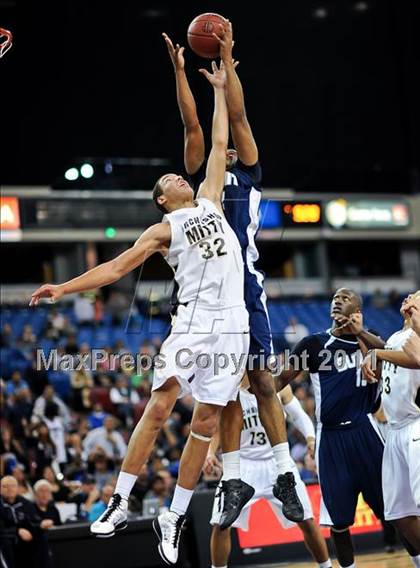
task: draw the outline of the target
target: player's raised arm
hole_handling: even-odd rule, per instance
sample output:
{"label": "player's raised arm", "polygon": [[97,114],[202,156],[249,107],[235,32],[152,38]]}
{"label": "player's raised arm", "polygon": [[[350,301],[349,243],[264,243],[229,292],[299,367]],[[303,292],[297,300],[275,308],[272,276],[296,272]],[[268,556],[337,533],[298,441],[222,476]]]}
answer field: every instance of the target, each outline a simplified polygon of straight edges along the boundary
{"label": "player's raised arm", "polygon": [[242,163],[248,166],[254,166],[258,160],[258,150],[246,113],[244,95],[242,85],[236,71],[236,65],[233,59],[232,52],[233,43],[232,30],[232,25],[229,21],[216,36],[220,44],[220,53],[226,72],[226,95],[232,136],[235,148]]}
{"label": "player's raised arm", "polygon": [[224,89],[226,80],[226,74],[222,68],[219,69],[213,60],[212,65],[213,74],[204,69],[200,69],[214,88],[214,107],[212,131],[212,148],[207,163],[206,176],[200,188],[198,195],[200,197],[205,197],[212,201],[222,210],[221,203],[221,197],[224,185],[225,172],[226,168],[226,154],[229,134],[228,115]]}
{"label": "player's raised arm", "polygon": [[34,306],[38,305],[41,298],[51,298],[54,302],[66,294],[76,293],[94,289],[113,283],[120,279],[142,263],[149,257],[156,252],[163,252],[170,242],[171,234],[169,223],[159,223],[154,225],[145,231],[132,247],[112,260],[105,263],[101,264],[77,277],[64,283],[57,285],[46,284],[37,289],[31,296],[30,306]]}
{"label": "player's raised arm", "polygon": [[185,168],[188,174],[192,175],[196,173],[204,161],[205,157],[205,145],[203,132],[199,122],[195,100],[189,85],[185,71],[184,48],[178,44],[174,47],[173,43],[166,33],[162,33],[163,37],[166,43],[171,60],[174,68],[176,84],[176,92],[178,105],[184,127],[184,162]]}

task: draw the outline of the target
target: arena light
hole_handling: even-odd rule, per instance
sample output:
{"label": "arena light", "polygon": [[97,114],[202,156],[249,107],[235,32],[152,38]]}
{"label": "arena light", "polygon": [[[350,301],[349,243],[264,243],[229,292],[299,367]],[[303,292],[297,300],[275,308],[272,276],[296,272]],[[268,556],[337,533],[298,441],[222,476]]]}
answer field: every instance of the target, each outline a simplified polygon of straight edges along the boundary
{"label": "arena light", "polygon": [[115,228],[113,227],[107,227],[104,232],[105,232],[105,237],[109,239],[111,239],[115,238],[117,232]]}
{"label": "arena light", "polygon": [[79,172],[77,168],[74,167],[67,169],[64,175],[65,179],[69,181],[73,181],[77,180],[79,176]]}
{"label": "arena light", "polygon": [[92,178],[94,174],[94,170],[93,166],[89,163],[84,163],[80,168],[80,173],[83,178],[87,179]]}
{"label": "arena light", "polygon": [[322,20],[327,18],[328,16],[328,12],[327,8],[323,6],[319,6],[314,9],[312,13],[314,18]]}

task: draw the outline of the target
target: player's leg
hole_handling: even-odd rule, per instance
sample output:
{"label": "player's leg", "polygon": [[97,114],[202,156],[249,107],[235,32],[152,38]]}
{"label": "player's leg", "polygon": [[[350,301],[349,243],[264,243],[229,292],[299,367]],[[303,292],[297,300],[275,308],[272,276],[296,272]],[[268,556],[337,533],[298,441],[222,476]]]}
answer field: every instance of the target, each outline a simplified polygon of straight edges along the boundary
{"label": "player's leg", "polygon": [[330,536],[333,542],[336,553],[337,559],[341,568],[352,568],[355,566],[354,561],[354,548],[349,528],[344,526],[336,525],[331,528]]}
{"label": "player's leg", "polygon": [[319,526],[315,523],[313,519],[308,519],[299,523],[298,525],[303,534],[305,545],[316,561],[320,568],[331,568],[332,566],[326,542],[321,533]]}
{"label": "player's leg", "polygon": [[359,491],[357,484],[358,472],[354,471],[353,462],[355,449],[354,444],[358,441],[354,440],[351,432],[347,431],[319,429],[317,433],[317,444],[316,459],[321,491],[320,525],[330,526],[330,534],[340,566],[345,568],[354,566],[354,549],[349,527],[353,525]]}
{"label": "player's leg", "polygon": [[[264,305],[260,298],[263,292],[262,287],[250,283],[252,293],[257,299],[249,309],[250,339],[248,370],[248,375],[252,392],[256,395],[260,420],[266,430],[273,452],[277,467],[277,479],[273,489],[274,495],[283,503],[283,511],[287,519],[297,522],[303,520],[303,509],[295,489],[295,479],[290,469],[291,462],[283,409],[276,392],[274,379],[271,373],[266,367],[267,359],[272,352],[270,326],[267,313]],[[251,496],[250,488],[240,482],[230,484],[226,478],[224,509],[221,524],[223,528],[231,525],[239,515],[240,510]],[[227,460],[238,462],[239,452],[240,431],[242,427],[242,414],[239,421],[239,408],[230,409],[231,416],[236,413],[233,421],[224,420],[223,440],[226,440],[226,447],[222,443],[223,461]],[[228,505],[230,509],[229,516],[227,512]],[[236,454],[234,448],[237,443]]]}
{"label": "player's leg", "polygon": [[185,520],[185,515],[201,473],[208,451],[209,444],[217,429],[222,407],[214,404],[197,403],[193,415],[190,434],[183,451],[180,463],[178,479],[169,511],[160,515],[154,522],[154,528],[160,541],[159,551],[163,559],[168,563],[176,563],[178,556],[178,550],[180,534]]}
{"label": "player's leg", "polygon": [[142,417],[131,436],[126,455],[122,464],[114,493],[105,512],[90,527],[91,533],[99,537],[110,537],[114,535],[116,530],[120,530],[127,527],[127,516],[128,498],[143,465],[149,457],[154,446],[159,431],[170,415],[175,404],[180,391],[180,386],[177,380],[172,377],[165,382],[159,389],[153,391]]}
{"label": "player's leg", "polygon": [[231,550],[231,529],[221,530],[219,525],[214,525],[212,529],[210,545],[211,553],[211,558],[212,568],[227,568],[229,558]]}
{"label": "player's leg", "polygon": [[[413,548],[416,556],[420,554],[420,518],[417,516],[408,516],[408,517],[397,519],[393,521],[398,530],[407,540]],[[410,553],[411,557],[414,555]]]}
{"label": "player's leg", "polygon": [[[364,468],[367,474],[363,489],[363,497],[378,517],[392,522],[402,537],[402,542],[410,556],[416,558],[420,553],[420,521],[417,515],[417,507],[410,488],[410,457],[408,441],[411,427],[407,426],[397,430],[389,430],[382,461],[380,453],[382,449],[381,444],[375,445],[376,440],[375,433],[366,431],[366,436],[372,435],[369,459]],[[381,479],[380,487],[383,491],[383,505],[382,496],[378,497],[377,492],[377,482]]]}

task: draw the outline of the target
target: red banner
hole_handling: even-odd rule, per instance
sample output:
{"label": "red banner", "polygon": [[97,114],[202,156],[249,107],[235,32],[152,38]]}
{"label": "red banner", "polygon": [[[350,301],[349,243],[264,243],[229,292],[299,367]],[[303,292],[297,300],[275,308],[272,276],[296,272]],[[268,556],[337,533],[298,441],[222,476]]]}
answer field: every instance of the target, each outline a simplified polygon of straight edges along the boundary
{"label": "red banner", "polygon": [[[254,504],[251,509],[249,521],[249,530],[246,532],[238,528],[238,537],[240,548],[251,548],[267,546],[303,541],[303,535],[297,525],[288,529],[284,529],[273,512],[267,500],[261,499]],[[381,524],[360,494],[355,517],[355,522],[350,531],[354,534],[372,532],[381,530]],[[315,520],[319,523],[320,497],[320,489],[319,485],[310,485],[307,488],[312,505]],[[329,536],[329,528],[322,528],[321,531],[325,538]]]}

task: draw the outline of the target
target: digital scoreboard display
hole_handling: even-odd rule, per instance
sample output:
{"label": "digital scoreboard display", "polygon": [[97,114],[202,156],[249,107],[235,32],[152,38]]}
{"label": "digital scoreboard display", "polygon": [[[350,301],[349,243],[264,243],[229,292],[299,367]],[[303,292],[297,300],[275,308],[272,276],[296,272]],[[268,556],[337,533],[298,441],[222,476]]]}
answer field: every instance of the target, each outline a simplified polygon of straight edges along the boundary
{"label": "digital scoreboard display", "polygon": [[318,227],[322,226],[322,210],[321,203],[316,201],[290,201],[262,200],[260,208],[260,212],[261,228],[266,229],[271,229],[283,227],[287,228]]}

